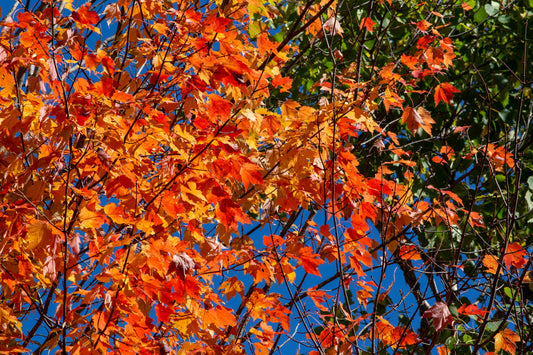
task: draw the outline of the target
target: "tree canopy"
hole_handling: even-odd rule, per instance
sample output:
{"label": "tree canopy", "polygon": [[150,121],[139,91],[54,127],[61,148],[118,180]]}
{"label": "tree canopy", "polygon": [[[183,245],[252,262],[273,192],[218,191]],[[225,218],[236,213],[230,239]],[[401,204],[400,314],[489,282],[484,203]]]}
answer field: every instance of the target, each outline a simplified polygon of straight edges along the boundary
{"label": "tree canopy", "polygon": [[476,1],[310,0],[306,1],[56,0],[19,0],[1,10],[0,47],[0,353],[121,354],[282,354],[525,354],[533,352],[533,155],[533,95],[531,1]]}

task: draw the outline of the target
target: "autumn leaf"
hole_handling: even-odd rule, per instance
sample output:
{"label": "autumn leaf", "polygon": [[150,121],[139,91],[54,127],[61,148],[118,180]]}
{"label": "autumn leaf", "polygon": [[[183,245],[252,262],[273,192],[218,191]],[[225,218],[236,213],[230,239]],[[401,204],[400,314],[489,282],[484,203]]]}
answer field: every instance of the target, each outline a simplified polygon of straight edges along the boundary
{"label": "autumn leaf", "polygon": [[432,24],[425,20],[422,20],[416,23],[415,24],[418,29],[423,32],[426,32],[431,25]]}
{"label": "autumn leaf", "polygon": [[509,329],[504,329],[504,330],[496,334],[494,338],[494,345],[496,354],[502,349],[508,352],[513,355],[516,353],[516,343],[520,341],[520,337],[513,331]]}
{"label": "autumn leaf", "polygon": [[91,5],[87,4],[82,6],[77,10],[72,13],[72,19],[83,28],[88,28],[100,34],[101,34],[100,29],[94,26],[100,19],[97,12],[90,10],[90,6]]}
{"label": "autumn leaf", "polygon": [[317,276],[321,276],[319,271],[317,267],[325,262],[318,255],[313,253],[312,249],[309,247],[304,247],[299,250],[298,257],[305,271],[309,273]]}
{"label": "autumn leaf", "polygon": [[51,243],[52,234],[49,226],[47,222],[41,221],[35,221],[28,225],[26,229],[27,229],[27,242],[28,242],[27,246],[30,251],[45,243]]}
{"label": "autumn leaf", "polygon": [[504,257],[504,262],[507,268],[511,268],[511,265],[519,269],[523,268],[527,262],[527,258],[526,258],[528,254],[526,250],[519,243],[515,242],[508,245],[506,253]]}
{"label": "autumn leaf", "polygon": [[449,104],[452,98],[454,93],[459,93],[460,91],[455,88],[455,87],[448,83],[440,83],[435,89],[434,99],[435,101],[435,108],[439,103],[439,102],[443,101],[448,104]]}
{"label": "autumn leaf", "polygon": [[442,302],[437,302],[425,312],[422,316],[422,318],[432,318],[433,325],[438,333],[448,325],[453,325],[454,321],[446,303]]}
{"label": "autumn leaf", "polygon": [[368,17],[366,17],[361,20],[360,29],[361,29],[364,27],[367,31],[371,32],[373,31],[373,27],[375,24],[375,22],[370,18]]}
{"label": "autumn leaf", "polygon": [[271,81],[273,87],[278,87],[280,88],[280,92],[287,92],[291,89],[292,85],[292,79],[291,79],[287,77],[282,77],[281,75],[277,75],[272,79],[272,83]]}
{"label": "autumn leaf", "polygon": [[327,297],[327,295],[324,291],[316,290],[309,290],[308,289],[307,294],[311,299],[316,307],[322,311],[326,312],[329,310],[324,306],[325,302],[325,297]]}
{"label": "autumn leaf", "polygon": [[400,256],[402,259],[409,260],[421,260],[421,256],[420,255],[416,249],[416,247],[412,245],[402,245],[400,249]]}
{"label": "autumn leaf", "polygon": [[463,304],[462,306],[457,309],[458,313],[464,315],[476,315],[481,317],[485,315],[487,311],[483,309],[480,309],[477,305],[473,304],[469,305]]}
{"label": "autumn leaf", "polygon": [[[485,255],[482,260],[483,265],[487,268],[487,272],[491,273],[492,274],[496,274],[498,269],[498,260],[492,255]],[[500,274],[504,273],[503,272],[500,268]]]}
{"label": "autumn leaf", "polygon": [[[530,65],[505,37],[522,39],[510,23],[521,22],[520,11],[506,11],[502,18],[495,4],[464,3],[428,2],[394,4],[389,0],[363,7],[356,0],[295,2],[227,0],[185,2],[161,0],[79,1],[71,1],[27,0],[3,9],[0,40],[0,354],[36,352],[144,354],[193,354],[288,353],[293,349],[312,354],[393,353],[453,352],[450,340],[480,345],[479,351],[518,353],[527,324],[519,312],[530,307],[530,218],[532,187],[527,161],[531,148],[527,120],[516,101],[529,99]],[[514,321],[484,335],[496,342],[480,340],[472,329],[488,315],[502,313]],[[521,309],[497,291],[492,310],[484,286],[507,283],[517,288]],[[417,312],[428,302],[436,303],[421,316],[432,321],[437,334],[415,333]],[[450,335],[452,301],[463,324]],[[467,91],[456,110],[448,107],[458,89]],[[492,52],[498,52],[498,64],[489,60]]]}
{"label": "autumn leaf", "polygon": [[261,56],[265,56],[266,53],[270,53],[275,52],[277,51],[277,47],[278,45],[274,42],[271,41],[268,36],[268,33],[265,31],[258,36],[257,40],[257,44],[259,52]]}
{"label": "autumn leaf", "polygon": [[461,4],[462,8],[464,11],[468,11],[473,9],[471,5],[467,2]]}
{"label": "autumn leaf", "polygon": [[406,107],[402,116],[402,123],[405,123],[411,132],[414,134],[421,128],[431,136],[431,130],[432,124],[436,122],[431,118],[431,117],[429,112],[422,107],[415,109],[411,107]]}

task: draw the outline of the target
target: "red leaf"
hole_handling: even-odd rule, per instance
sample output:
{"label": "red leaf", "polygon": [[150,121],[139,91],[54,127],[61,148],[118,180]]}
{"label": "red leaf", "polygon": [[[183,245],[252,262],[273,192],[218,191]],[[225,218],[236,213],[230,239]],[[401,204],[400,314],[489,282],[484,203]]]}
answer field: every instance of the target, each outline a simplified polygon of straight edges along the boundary
{"label": "red leaf", "polygon": [[473,315],[484,316],[487,312],[486,310],[482,309],[481,309],[477,306],[473,304],[469,305],[464,304],[457,310],[459,314],[466,315]]}
{"label": "red leaf", "polygon": [[73,12],[72,15],[73,19],[77,22],[87,25],[93,25],[97,23],[100,19],[97,13],[97,12],[89,10],[90,6],[91,5],[87,4],[78,9],[78,10]]}
{"label": "red leaf", "polygon": [[450,84],[448,83],[442,83],[435,88],[435,92],[434,96],[435,102],[435,107],[440,103],[438,102],[443,101],[449,104],[451,99],[452,99],[454,93],[459,93],[460,91]]}
{"label": "red leaf", "polygon": [[431,43],[435,40],[436,36],[432,35],[428,35],[424,36],[417,41],[417,49],[426,49],[429,45]]}

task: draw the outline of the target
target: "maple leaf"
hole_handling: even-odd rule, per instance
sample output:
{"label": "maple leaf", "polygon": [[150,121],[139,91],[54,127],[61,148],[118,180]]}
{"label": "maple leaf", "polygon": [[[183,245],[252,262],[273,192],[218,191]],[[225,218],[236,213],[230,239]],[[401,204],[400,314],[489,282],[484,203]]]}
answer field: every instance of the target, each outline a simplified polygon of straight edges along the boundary
{"label": "maple leaf", "polygon": [[508,245],[506,253],[504,257],[504,263],[508,269],[512,265],[518,269],[522,269],[525,265],[527,261],[526,257],[528,252],[519,243],[515,242]]}
{"label": "maple leaf", "polygon": [[[497,273],[498,265],[498,261],[495,256],[491,255],[485,255],[482,261],[483,265],[487,268],[487,272],[492,273],[490,274],[495,274]],[[500,274],[504,273],[503,272],[500,268]]]}
{"label": "maple leaf", "polygon": [[362,27],[366,28],[367,31],[371,32],[373,31],[373,27],[375,24],[375,23],[371,18],[367,17],[366,17],[364,18],[363,18],[360,25],[360,29],[364,28]]}
{"label": "maple leaf", "polygon": [[401,57],[401,62],[411,69],[413,70],[417,68],[419,63],[419,59],[418,58],[414,56],[410,56],[405,54],[402,54]]}
{"label": "maple leaf", "polygon": [[494,338],[495,343],[494,344],[496,354],[502,349],[508,352],[513,355],[516,353],[516,343],[520,341],[520,337],[513,331],[509,329],[504,329],[504,330],[496,334]]}
{"label": "maple leaf", "polygon": [[453,325],[454,321],[452,316],[446,303],[440,301],[436,303],[426,311],[424,313],[421,318],[431,318],[436,331],[438,332],[445,328],[448,325]]}
{"label": "maple leaf", "polygon": [[32,250],[43,244],[47,242],[49,243],[52,236],[52,234],[47,222],[41,221],[35,221],[27,226],[27,240],[28,242],[27,247]]}
{"label": "maple leaf", "polygon": [[422,20],[416,23],[416,27],[421,31],[423,32],[427,31],[427,30],[431,25],[432,24],[425,20]]}
{"label": "maple leaf", "polygon": [[261,56],[265,56],[266,53],[272,52],[276,53],[277,51],[277,47],[278,45],[274,42],[270,41],[269,37],[268,36],[268,32],[264,31],[257,39],[257,44],[259,52]]}
{"label": "maple leaf", "polygon": [[414,134],[421,128],[431,136],[432,136],[431,131],[432,124],[436,122],[431,118],[431,117],[429,112],[422,107],[415,109],[411,107],[406,107],[402,116],[402,123],[405,123],[411,132]]}
{"label": "maple leaf", "polygon": [[416,248],[414,245],[402,245],[400,249],[400,256],[402,259],[409,260],[421,260],[421,257]]}
{"label": "maple leaf", "polygon": [[484,148],[484,150],[490,159],[492,164],[493,164],[496,171],[503,172],[504,164],[511,168],[515,167],[514,166],[514,161],[512,152],[508,152],[503,146],[496,146],[495,144],[489,143]]}
{"label": "maple leaf", "polygon": [[292,87],[292,79],[291,79],[287,77],[283,77],[280,75],[276,75],[272,80],[272,86],[275,87],[280,87],[280,92],[289,92],[289,91]]}
{"label": "maple leaf", "polygon": [[100,19],[97,12],[90,10],[90,4],[85,4],[87,5],[82,6],[76,11],[72,12],[72,19],[77,23],[83,28],[88,28],[100,34],[100,29],[94,26]]}
{"label": "maple leaf", "polygon": [[53,255],[49,255],[49,257],[48,255],[44,261],[43,270],[43,272],[44,276],[48,278],[52,281],[55,281],[57,277],[56,263],[55,258]]}
{"label": "maple leaf", "polygon": [[477,305],[473,304],[469,305],[464,304],[457,310],[459,314],[466,315],[471,315],[484,316],[487,312],[486,310],[482,309],[480,309]]}
{"label": "maple leaf", "polygon": [[323,291],[314,289],[307,290],[307,294],[311,299],[317,308],[324,312],[326,312],[329,310],[323,305],[325,302],[324,297],[325,297],[329,296]]}
{"label": "maple leaf", "polygon": [[417,42],[417,49],[424,49],[428,48],[429,44],[433,42],[437,37],[433,35],[428,35],[421,37]]}
{"label": "maple leaf", "polygon": [[391,333],[391,337],[394,339],[394,343],[400,347],[404,347],[411,346],[418,343],[420,340],[417,334],[411,331],[405,327],[394,327]]}
{"label": "maple leaf", "polygon": [[319,271],[317,267],[325,262],[316,254],[314,254],[312,248],[305,246],[299,250],[299,259],[305,271],[309,273],[317,276],[321,276]]}
{"label": "maple leaf", "polygon": [[458,93],[461,92],[452,85],[448,83],[442,83],[436,87],[435,90],[434,98],[435,102],[435,107],[442,101],[449,104],[451,99],[452,99],[454,93]]}

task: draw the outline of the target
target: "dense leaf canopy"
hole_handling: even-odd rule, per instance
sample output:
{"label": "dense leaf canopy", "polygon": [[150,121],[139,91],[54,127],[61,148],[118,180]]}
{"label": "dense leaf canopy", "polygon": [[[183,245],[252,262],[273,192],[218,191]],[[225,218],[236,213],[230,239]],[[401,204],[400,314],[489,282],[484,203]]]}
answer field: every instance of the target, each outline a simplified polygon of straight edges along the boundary
{"label": "dense leaf canopy", "polygon": [[326,0],[293,1],[65,0],[24,0],[3,8],[0,32],[0,353],[125,354],[272,354],[281,352],[315,354],[525,354],[533,352],[533,155],[533,90],[531,1],[462,1]]}

